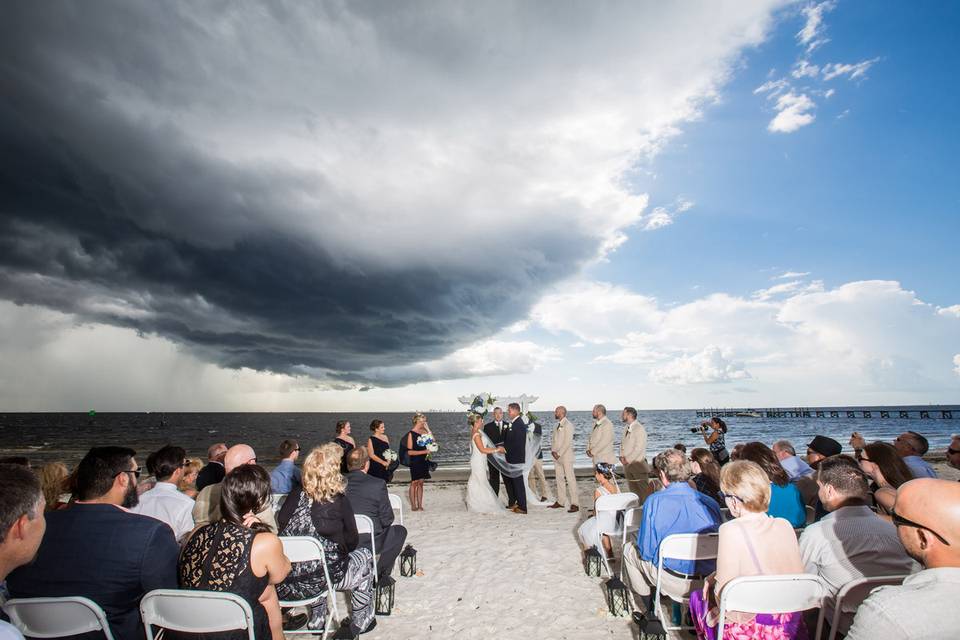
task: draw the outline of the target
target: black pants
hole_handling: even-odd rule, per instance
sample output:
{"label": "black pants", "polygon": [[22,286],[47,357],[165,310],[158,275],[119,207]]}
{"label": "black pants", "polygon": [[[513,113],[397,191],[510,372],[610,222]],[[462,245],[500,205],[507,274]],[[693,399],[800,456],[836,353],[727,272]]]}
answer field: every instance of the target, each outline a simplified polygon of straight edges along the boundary
{"label": "black pants", "polygon": [[508,488],[513,490],[507,492],[514,494],[510,497],[522,510],[526,511],[527,507],[526,492],[526,488],[523,477],[522,475],[516,478],[505,478],[505,482]]}
{"label": "black pants", "polygon": [[488,463],[489,482],[494,494],[499,495],[500,485],[502,476],[504,486],[508,497],[508,507],[512,507],[517,501],[513,483],[510,478],[501,475],[500,471],[492,464]]}
{"label": "black pants", "polygon": [[[379,580],[390,575],[395,562],[403,547],[407,536],[407,529],[401,525],[391,525],[380,533],[376,538],[377,564],[377,575]],[[359,539],[359,545],[369,547],[369,534],[360,534]]]}

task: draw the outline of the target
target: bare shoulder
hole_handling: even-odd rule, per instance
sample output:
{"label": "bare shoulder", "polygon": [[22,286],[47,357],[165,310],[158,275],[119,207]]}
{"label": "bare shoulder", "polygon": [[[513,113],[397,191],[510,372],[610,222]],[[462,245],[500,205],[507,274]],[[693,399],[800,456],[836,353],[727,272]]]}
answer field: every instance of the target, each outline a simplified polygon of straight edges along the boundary
{"label": "bare shoulder", "polygon": [[259,554],[272,554],[278,552],[282,552],[282,544],[278,536],[271,532],[260,532],[255,535],[252,546],[252,552]]}

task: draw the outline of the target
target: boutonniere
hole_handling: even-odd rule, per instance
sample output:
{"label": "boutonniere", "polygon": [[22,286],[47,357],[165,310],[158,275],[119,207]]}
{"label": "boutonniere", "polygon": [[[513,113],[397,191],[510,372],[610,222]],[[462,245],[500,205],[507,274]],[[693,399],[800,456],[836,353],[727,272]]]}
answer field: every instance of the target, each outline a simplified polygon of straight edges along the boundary
{"label": "boutonniere", "polygon": [[599,421],[597,421],[593,426],[594,429],[600,426],[601,422]]}
{"label": "boutonniere", "polygon": [[558,423],[557,428],[558,430],[563,428],[563,427],[562,423]]}
{"label": "boutonniere", "polygon": [[632,426],[634,425],[630,424],[632,425],[628,425],[626,429],[626,434],[630,434],[632,431]]}

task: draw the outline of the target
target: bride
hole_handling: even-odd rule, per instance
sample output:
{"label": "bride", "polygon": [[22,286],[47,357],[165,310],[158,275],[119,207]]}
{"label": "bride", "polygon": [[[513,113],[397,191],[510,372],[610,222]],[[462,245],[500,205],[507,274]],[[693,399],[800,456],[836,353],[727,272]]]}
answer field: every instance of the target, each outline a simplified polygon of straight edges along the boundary
{"label": "bride", "polygon": [[504,507],[499,498],[493,491],[488,481],[487,462],[487,454],[503,454],[505,450],[501,447],[489,447],[484,445],[490,441],[482,431],[483,417],[474,413],[469,419],[471,431],[471,452],[470,465],[471,471],[467,486],[466,499],[468,511],[483,513],[493,513],[504,512]]}

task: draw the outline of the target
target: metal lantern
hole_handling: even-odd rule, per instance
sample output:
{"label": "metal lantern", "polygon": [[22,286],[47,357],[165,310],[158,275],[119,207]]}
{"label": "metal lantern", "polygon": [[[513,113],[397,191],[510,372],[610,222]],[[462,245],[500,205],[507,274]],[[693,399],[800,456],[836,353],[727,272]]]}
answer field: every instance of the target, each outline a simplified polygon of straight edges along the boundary
{"label": "metal lantern", "polygon": [[602,559],[599,553],[595,547],[590,547],[585,553],[585,566],[587,575],[591,577],[599,577],[601,574]]}
{"label": "metal lantern", "polygon": [[606,581],[606,590],[608,609],[613,616],[620,617],[629,615],[630,609],[628,595],[626,587],[619,577],[615,576]]}
{"label": "metal lantern", "polygon": [[379,581],[376,592],[376,615],[380,615],[387,616],[391,614],[394,601],[395,581],[392,577],[388,576]]}
{"label": "metal lantern", "polygon": [[655,618],[649,619],[643,614],[639,612],[633,612],[632,617],[638,628],[638,636],[639,640],[667,640],[667,634],[659,620]]}
{"label": "metal lantern", "polygon": [[416,558],[417,552],[409,543],[400,554],[400,571],[402,576],[407,577],[411,577],[415,576],[417,569],[417,563]]}

